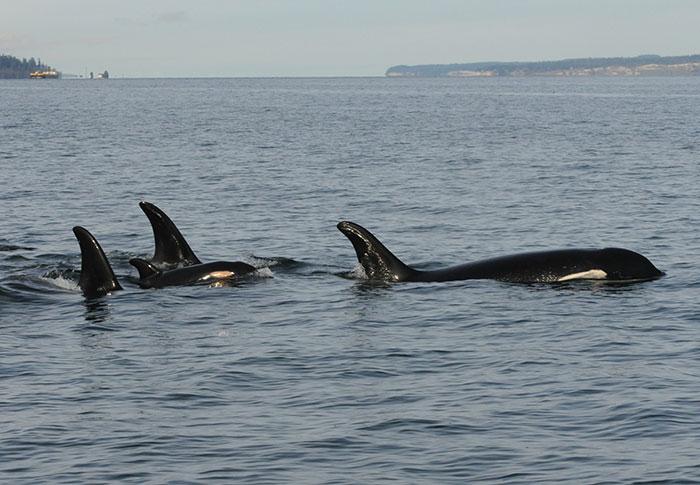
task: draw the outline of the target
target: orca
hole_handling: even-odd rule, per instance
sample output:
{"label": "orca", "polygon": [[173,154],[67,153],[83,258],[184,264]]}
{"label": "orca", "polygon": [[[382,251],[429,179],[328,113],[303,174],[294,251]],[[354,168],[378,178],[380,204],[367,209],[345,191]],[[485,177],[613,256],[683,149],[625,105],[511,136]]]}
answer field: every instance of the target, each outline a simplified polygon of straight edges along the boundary
{"label": "orca", "polygon": [[153,204],[142,200],[139,205],[149,219],[152,227],[155,243],[155,250],[154,255],[150,260],[150,262],[161,267],[186,266],[201,264],[201,262],[170,218],[159,208]]}
{"label": "orca", "polygon": [[81,263],[81,271],[78,285],[81,289],[87,298],[94,298],[109,294],[114,291],[122,290],[110,265],[99,243],[91,233],[81,226],[74,226],[73,231],[80,245],[82,262]]}
{"label": "orca", "polygon": [[[142,288],[162,288],[167,286],[184,285],[207,281],[213,282],[242,277],[255,272],[256,268],[246,263],[220,261],[208,263],[199,263],[164,271],[158,268],[151,262],[138,258],[134,258],[129,262],[136,267],[140,276],[138,283]],[[93,235],[83,227],[75,226],[73,230],[81,249],[81,272],[78,285],[86,297],[91,299],[106,295],[122,289],[99,243]]]}
{"label": "orca", "polygon": [[208,263],[201,262],[173,222],[162,210],[152,203],[141,201],[139,205],[150,221],[153,231],[155,243],[155,249],[154,256],[149,260],[134,258],[129,261],[139,272],[139,279],[138,284],[143,288],[160,288],[168,286],[192,284],[203,281],[228,279],[241,277],[256,271],[255,267],[242,262],[235,262],[219,261]]}
{"label": "orca", "polygon": [[256,268],[244,262],[233,262],[221,261],[197,264],[164,271],[155,266],[152,262],[139,258],[133,258],[129,262],[138,269],[140,278],[138,283],[141,288],[160,288],[171,286],[192,284],[200,282],[239,278],[255,272]]}
{"label": "orca", "polygon": [[493,258],[430,271],[420,271],[407,266],[395,256],[370,232],[357,224],[344,220],[336,226],[353,244],[359,262],[370,280],[389,282],[407,281],[412,282],[434,282],[477,279],[486,279],[517,283],[558,282],[577,280],[601,280],[611,282],[643,281],[658,278],[664,274],[651,263],[645,256],[630,250],[617,248],[593,249],[565,249],[517,254]]}

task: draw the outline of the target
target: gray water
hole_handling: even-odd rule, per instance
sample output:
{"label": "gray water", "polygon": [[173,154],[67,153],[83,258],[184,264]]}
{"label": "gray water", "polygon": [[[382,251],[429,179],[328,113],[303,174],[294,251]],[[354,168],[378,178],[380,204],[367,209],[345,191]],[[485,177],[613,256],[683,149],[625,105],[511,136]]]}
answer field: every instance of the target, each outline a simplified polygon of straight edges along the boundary
{"label": "gray water", "polygon": [[[700,78],[476,79],[376,79],[225,79],[207,80],[1,81],[0,94],[0,481],[10,483],[524,483],[700,483],[700,249],[699,228]],[[667,275],[658,280],[621,286],[584,283],[522,285],[488,281],[375,285],[361,279],[352,245],[334,226],[343,219],[365,225],[404,262],[425,270],[516,252],[573,247],[624,247],[644,254]],[[152,255],[154,239],[138,201],[154,202],[172,218],[202,261],[243,260],[260,268],[258,276],[229,287],[190,286],[140,290],[128,259]],[[82,224],[100,240],[125,290],[87,301],[77,287],[81,255],[70,228]]]}

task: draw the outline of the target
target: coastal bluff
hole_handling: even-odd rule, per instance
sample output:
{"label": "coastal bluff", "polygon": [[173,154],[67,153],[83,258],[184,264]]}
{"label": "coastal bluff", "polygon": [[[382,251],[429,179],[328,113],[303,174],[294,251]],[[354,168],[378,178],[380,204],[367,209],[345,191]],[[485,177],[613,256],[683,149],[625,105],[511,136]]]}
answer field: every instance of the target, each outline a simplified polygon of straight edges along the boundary
{"label": "coastal bluff", "polygon": [[441,64],[408,66],[400,65],[390,67],[384,74],[388,77],[491,77],[508,76],[512,77],[529,76],[645,76],[693,76],[700,75],[700,55],[664,57],[656,55],[643,55],[630,58],[587,58],[534,62],[485,62],[458,64]]}

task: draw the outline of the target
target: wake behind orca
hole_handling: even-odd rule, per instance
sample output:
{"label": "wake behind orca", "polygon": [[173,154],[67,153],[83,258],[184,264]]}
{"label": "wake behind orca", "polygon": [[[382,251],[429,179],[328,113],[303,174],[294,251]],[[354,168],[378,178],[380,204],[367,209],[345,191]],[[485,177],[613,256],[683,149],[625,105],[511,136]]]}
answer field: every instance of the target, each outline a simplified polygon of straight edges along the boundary
{"label": "wake behind orca", "polygon": [[664,275],[645,256],[629,250],[617,248],[593,249],[567,249],[517,254],[483,260],[452,267],[430,271],[420,271],[407,266],[389,251],[376,237],[363,227],[351,222],[343,221],[336,226],[353,244],[358,260],[370,280],[394,282],[392,281],[433,282],[476,279],[488,279],[515,283],[558,282],[577,280],[601,280],[613,282],[641,281],[654,279]]}

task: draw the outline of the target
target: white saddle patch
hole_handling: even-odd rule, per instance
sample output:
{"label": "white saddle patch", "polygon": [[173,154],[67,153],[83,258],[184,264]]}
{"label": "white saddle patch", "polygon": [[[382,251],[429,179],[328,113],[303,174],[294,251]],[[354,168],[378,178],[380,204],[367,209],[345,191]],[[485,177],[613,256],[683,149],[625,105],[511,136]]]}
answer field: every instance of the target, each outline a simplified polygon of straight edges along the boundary
{"label": "white saddle patch", "polygon": [[607,273],[605,271],[598,269],[594,269],[586,271],[572,274],[561,277],[556,281],[560,282],[572,280],[577,279],[604,279],[607,277]]}

